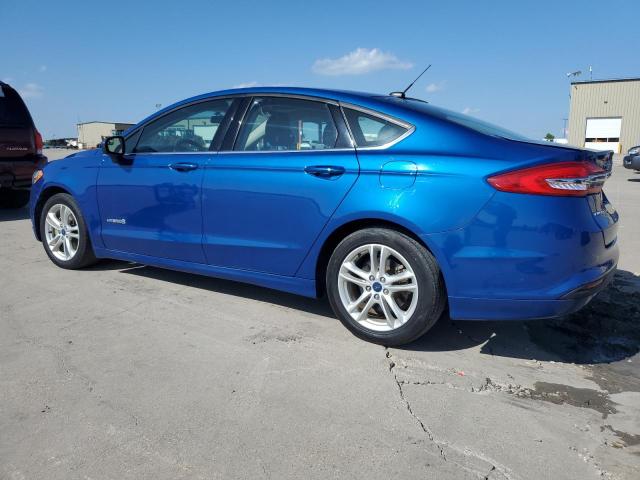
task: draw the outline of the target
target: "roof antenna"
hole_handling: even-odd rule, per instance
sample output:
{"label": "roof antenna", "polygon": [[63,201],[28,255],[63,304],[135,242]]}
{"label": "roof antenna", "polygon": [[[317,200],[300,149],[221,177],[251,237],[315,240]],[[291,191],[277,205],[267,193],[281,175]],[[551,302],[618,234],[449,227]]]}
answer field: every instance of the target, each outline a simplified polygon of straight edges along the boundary
{"label": "roof antenna", "polygon": [[404,99],[406,98],[406,93],[417,81],[427,70],[429,70],[432,65],[430,63],[411,84],[402,91],[393,92],[389,95],[396,97]]}

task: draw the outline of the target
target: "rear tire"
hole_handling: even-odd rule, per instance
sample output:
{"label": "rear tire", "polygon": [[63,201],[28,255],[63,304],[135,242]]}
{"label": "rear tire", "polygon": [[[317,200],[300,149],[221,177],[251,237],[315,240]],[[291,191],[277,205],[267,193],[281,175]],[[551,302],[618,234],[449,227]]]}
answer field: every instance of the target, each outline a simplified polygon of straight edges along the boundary
{"label": "rear tire", "polygon": [[357,336],[365,340],[387,346],[396,346],[410,343],[425,334],[439,319],[446,305],[446,297],[443,279],[436,261],[432,254],[414,239],[396,231],[383,228],[370,228],[355,232],[344,239],[335,249],[329,261],[326,274],[327,296],[334,312],[345,326]]}
{"label": "rear tire", "polygon": [[0,208],[17,209],[22,208],[28,204],[30,194],[29,190],[1,189],[0,190]]}
{"label": "rear tire", "polygon": [[78,205],[71,195],[63,193],[52,195],[44,204],[40,218],[40,234],[45,251],[53,263],[62,268],[69,269],[79,269],[94,264],[97,260],[94,254],[85,221]]}

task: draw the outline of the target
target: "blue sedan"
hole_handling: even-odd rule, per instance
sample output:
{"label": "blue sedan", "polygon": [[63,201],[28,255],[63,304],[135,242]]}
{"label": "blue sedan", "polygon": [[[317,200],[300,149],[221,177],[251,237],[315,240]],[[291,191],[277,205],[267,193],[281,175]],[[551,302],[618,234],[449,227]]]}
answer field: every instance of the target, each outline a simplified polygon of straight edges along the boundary
{"label": "blue sedan", "polygon": [[112,258],[250,283],[312,297],[326,295],[337,317],[357,336],[386,346],[410,343],[430,329],[446,309],[451,318],[473,320],[515,320],[556,317],[573,312],[587,304],[613,274],[618,260],[617,214],[601,189],[611,170],[611,152],[596,152],[533,141],[495,126],[400,95],[383,95],[301,88],[256,88],[221,91],[194,97],[161,110],[120,135],[105,139],[102,149],[81,152],[49,164],[34,174],[30,210],[35,234],[54,264],[71,270],[87,266],[102,258]]}

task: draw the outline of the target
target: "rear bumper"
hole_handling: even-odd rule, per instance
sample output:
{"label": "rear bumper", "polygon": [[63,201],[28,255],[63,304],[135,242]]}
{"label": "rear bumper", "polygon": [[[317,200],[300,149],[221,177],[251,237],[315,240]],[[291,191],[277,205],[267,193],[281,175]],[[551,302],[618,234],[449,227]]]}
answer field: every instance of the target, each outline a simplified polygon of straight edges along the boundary
{"label": "rear bumper", "polygon": [[562,316],[582,308],[604,287],[616,268],[619,255],[617,240],[617,213],[605,199],[600,203],[580,198],[532,196],[498,192],[469,225],[459,230],[426,235],[422,238],[435,255],[441,268],[449,297],[450,318],[464,320],[524,320]]}
{"label": "rear bumper", "polygon": [[578,287],[561,299],[545,300],[467,298],[461,297],[449,297],[450,317],[459,320],[528,320],[554,318],[570,314],[580,310],[584,307],[602,290],[608,285],[615,273],[615,264],[610,272],[596,280]]}
{"label": "rear bumper", "polygon": [[640,155],[634,155],[636,156],[628,155],[624,157],[623,162],[624,167],[629,169],[640,170]]}

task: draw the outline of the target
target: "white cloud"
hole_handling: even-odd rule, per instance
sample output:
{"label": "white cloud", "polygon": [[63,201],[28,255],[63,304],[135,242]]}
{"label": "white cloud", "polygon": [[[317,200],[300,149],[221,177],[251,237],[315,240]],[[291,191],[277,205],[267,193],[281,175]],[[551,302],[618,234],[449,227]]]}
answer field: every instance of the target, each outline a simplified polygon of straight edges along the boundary
{"label": "white cloud", "polygon": [[435,83],[431,83],[427,85],[426,90],[428,93],[432,93],[440,91],[444,89],[445,87],[445,81]]}
{"label": "white cloud", "polygon": [[41,72],[45,72],[47,70],[47,66],[46,65],[42,65],[39,67],[39,71]]}
{"label": "white cloud", "polygon": [[19,89],[18,87],[18,92],[23,99],[30,98],[35,98],[43,96],[43,87],[35,83],[28,83]]}
{"label": "white cloud", "polygon": [[233,86],[232,88],[248,88],[261,86],[261,84],[255,81],[251,81],[249,82],[240,83],[238,84]]}
{"label": "white cloud", "polygon": [[480,110],[480,109],[468,107],[467,107],[462,110],[462,112],[463,114],[468,115],[472,115],[479,112]]}
{"label": "white cloud", "polygon": [[357,49],[337,59],[332,59],[328,58],[316,60],[312,67],[313,72],[318,74],[335,76],[340,75],[357,75],[385,69],[410,69],[413,65],[409,62],[399,60],[396,56],[390,53],[382,51],[376,48],[371,49],[361,48]]}

